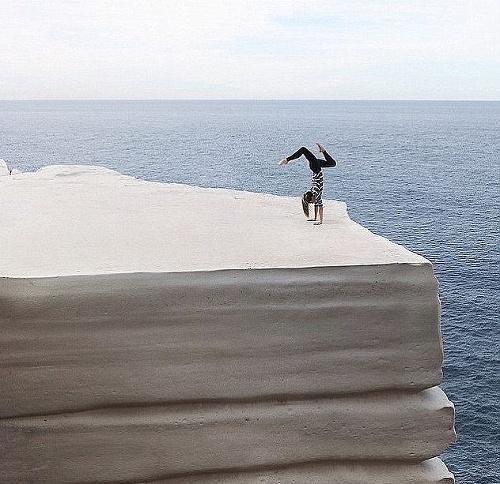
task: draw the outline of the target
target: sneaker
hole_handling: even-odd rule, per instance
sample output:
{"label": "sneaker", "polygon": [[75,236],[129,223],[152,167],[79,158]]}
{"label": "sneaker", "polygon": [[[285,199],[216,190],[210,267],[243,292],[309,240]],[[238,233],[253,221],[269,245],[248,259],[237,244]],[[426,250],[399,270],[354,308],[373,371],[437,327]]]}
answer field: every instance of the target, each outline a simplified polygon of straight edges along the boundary
{"label": "sneaker", "polygon": [[318,147],[319,152],[322,153],[326,151],[324,147],[319,143],[316,143]]}
{"label": "sneaker", "polygon": [[286,165],[288,164],[288,160],[286,158],[284,159],[283,159],[279,161],[279,165]]}

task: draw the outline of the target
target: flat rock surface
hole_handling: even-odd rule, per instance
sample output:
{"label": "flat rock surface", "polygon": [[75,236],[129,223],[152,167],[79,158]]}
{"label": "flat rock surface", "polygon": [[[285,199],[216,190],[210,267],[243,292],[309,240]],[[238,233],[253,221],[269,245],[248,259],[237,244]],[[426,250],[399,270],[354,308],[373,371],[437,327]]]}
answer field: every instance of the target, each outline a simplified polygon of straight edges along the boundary
{"label": "flat rock surface", "polygon": [[147,182],[100,167],[57,165],[43,168],[36,172],[0,175],[0,248],[0,277],[41,277],[65,275],[122,273],[127,272],[178,272],[229,269],[290,268],[404,263],[427,264],[427,260],[373,233],[349,219],[345,203],[325,200],[325,220],[323,225],[316,226],[306,220],[301,211],[300,198],[279,196],[223,189],[202,188],[184,185]]}

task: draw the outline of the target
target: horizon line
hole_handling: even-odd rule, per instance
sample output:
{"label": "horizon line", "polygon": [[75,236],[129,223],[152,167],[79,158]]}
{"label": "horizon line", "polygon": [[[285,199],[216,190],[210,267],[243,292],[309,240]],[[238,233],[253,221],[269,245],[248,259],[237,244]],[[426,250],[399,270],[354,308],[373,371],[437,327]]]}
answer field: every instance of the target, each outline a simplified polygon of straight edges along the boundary
{"label": "horizon line", "polygon": [[198,102],[202,101],[211,102],[240,102],[244,101],[261,102],[266,102],[270,101],[277,102],[291,102],[295,101],[300,102],[499,102],[500,99],[418,99],[409,98],[407,99],[381,98],[375,98],[371,99],[365,98],[337,98],[333,99],[327,98],[24,98],[20,99],[0,99],[0,102],[94,102],[98,101],[103,102],[156,102],[161,101]]}

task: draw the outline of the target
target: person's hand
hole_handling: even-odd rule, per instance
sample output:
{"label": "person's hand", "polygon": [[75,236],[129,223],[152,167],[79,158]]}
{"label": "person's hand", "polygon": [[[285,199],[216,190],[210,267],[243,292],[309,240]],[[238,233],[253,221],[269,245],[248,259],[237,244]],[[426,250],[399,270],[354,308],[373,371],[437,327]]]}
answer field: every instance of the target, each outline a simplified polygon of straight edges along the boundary
{"label": "person's hand", "polygon": [[280,160],[278,164],[281,165],[286,165],[288,164],[288,160],[286,158],[281,160]]}

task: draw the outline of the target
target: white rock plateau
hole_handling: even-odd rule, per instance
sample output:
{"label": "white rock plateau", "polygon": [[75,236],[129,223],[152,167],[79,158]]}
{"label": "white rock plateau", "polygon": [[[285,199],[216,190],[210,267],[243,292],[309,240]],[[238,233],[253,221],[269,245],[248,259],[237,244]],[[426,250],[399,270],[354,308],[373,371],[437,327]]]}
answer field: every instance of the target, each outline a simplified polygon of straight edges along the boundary
{"label": "white rock plateau", "polygon": [[0,404],[0,483],[54,483],[365,483],[404,484],[453,483],[455,479],[438,457],[454,438],[454,408],[440,388],[442,358],[437,283],[429,261],[372,233],[350,220],[343,202],[325,201],[325,224],[316,227],[302,217],[299,198],[141,181],[103,168],[78,166],[50,166],[33,173],[0,173],[0,372],[2,397]]}

